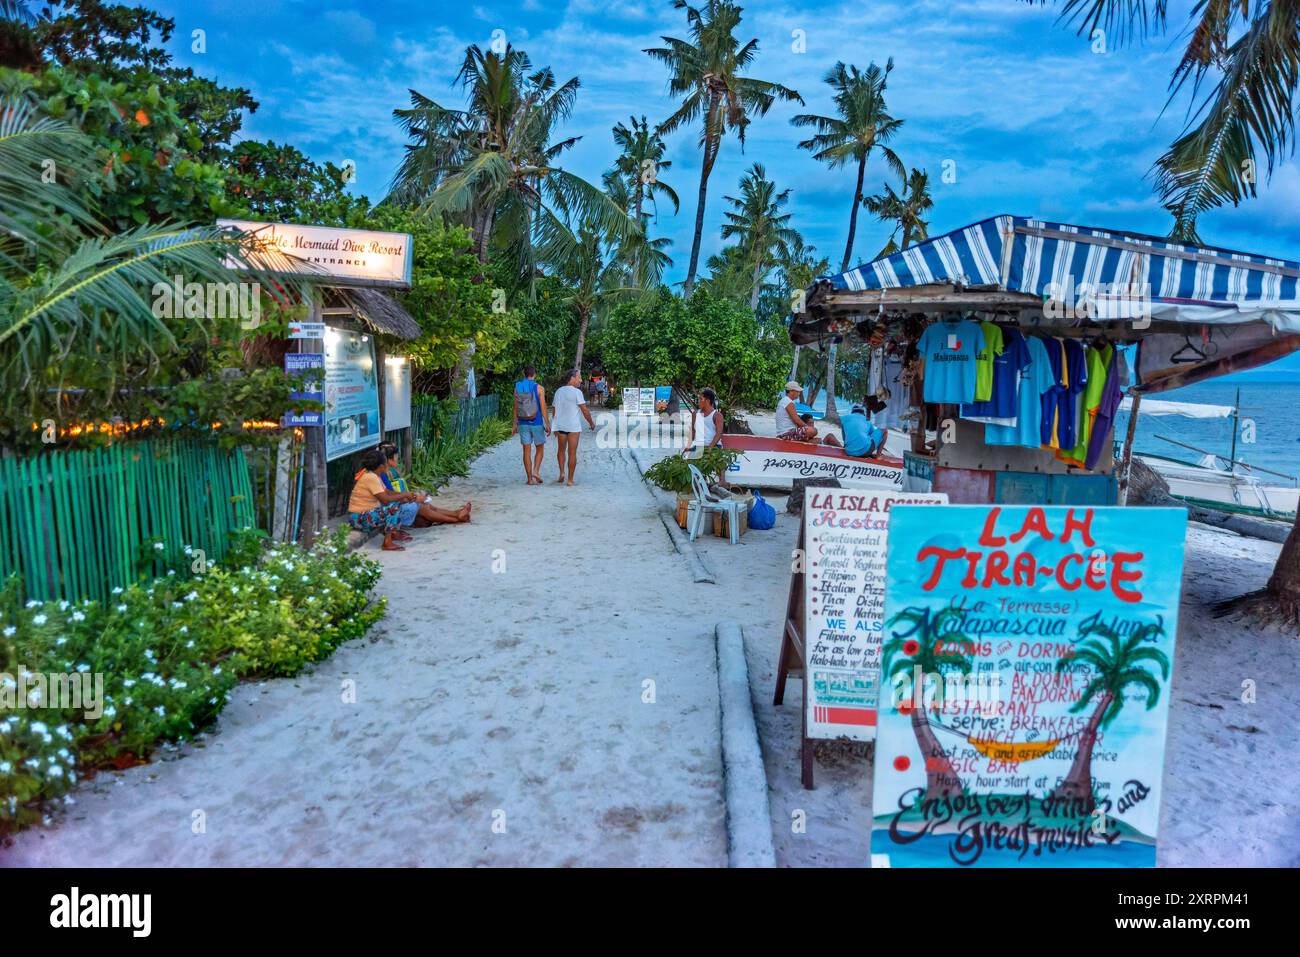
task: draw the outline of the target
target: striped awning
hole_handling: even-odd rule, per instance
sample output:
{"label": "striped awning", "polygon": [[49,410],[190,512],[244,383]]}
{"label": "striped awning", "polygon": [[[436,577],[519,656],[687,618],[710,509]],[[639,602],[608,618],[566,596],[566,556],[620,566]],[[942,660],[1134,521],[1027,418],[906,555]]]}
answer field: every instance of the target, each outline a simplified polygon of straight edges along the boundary
{"label": "striped awning", "polygon": [[1067,301],[1088,289],[1092,294],[1142,289],[1161,319],[1199,323],[1268,321],[1277,328],[1300,332],[1300,263],[1265,256],[1181,243],[1146,235],[1047,222],[1030,218],[1000,215],[925,241],[836,276],[823,277],[833,290],[872,291],[941,284],[1027,294],[1047,300]]}

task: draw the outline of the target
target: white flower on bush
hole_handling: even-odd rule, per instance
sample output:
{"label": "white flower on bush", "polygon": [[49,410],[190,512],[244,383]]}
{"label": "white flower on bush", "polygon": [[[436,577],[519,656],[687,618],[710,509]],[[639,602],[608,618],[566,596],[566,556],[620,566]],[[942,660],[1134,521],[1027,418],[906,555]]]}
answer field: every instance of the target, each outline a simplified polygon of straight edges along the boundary
{"label": "white flower on bush", "polygon": [[116,586],[112,589],[111,594],[118,595],[123,593],[123,588],[120,586]]}
{"label": "white flower on bush", "polygon": [[127,610],[127,605],[123,604],[118,604],[120,605],[115,606],[115,610],[119,613],[125,613]]}
{"label": "white flower on bush", "polygon": [[16,627],[11,625],[12,626],[6,626],[3,630],[3,635],[6,637],[12,637],[16,632]]}
{"label": "white flower on bush", "polygon": [[85,620],[85,615],[80,611],[76,611],[72,614],[71,619],[75,622],[80,622]]}
{"label": "white flower on bush", "polygon": [[128,678],[123,680],[123,686],[127,688],[133,687],[136,683],[135,679]]}
{"label": "white flower on bush", "polygon": [[43,626],[47,620],[47,616],[44,614],[38,614],[33,617],[33,623],[38,626]]}

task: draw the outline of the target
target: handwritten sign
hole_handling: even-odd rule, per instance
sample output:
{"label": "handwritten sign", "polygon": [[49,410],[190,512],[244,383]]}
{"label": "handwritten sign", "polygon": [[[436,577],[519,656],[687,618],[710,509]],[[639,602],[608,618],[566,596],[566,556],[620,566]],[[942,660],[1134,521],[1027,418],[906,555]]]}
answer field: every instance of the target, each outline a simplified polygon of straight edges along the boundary
{"label": "handwritten sign", "polygon": [[882,680],[873,800],[872,863],[881,866],[1154,866],[1167,717],[1177,629],[1186,517],[1184,509],[993,506],[903,507],[892,511],[888,547]]}
{"label": "handwritten sign", "polygon": [[938,505],[947,503],[946,494],[867,493],[810,489],[804,513],[807,585],[805,615],[807,737],[811,738],[864,740],[874,739],[879,693],[880,657],[885,587],[885,563],[890,511],[896,504]]}

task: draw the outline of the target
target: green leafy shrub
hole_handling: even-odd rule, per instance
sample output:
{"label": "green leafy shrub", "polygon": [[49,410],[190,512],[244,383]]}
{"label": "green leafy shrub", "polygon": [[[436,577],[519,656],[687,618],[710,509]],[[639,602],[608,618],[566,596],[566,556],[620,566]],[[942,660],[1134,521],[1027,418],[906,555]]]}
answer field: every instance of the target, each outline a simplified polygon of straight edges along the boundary
{"label": "green leafy shrub", "polygon": [[[124,767],[145,760],[160,742],[185,740],[214,723],[239,678],[292,674],[332,653],[340,644],[364,634],[385,612],[385,599],[371,600],[369,593],[380,575],[380,564],[349,551],[343,529],[307,550],[283,543],[254,551],[251,537],[239,549],[247,564],[209,567],[201,576],[185,580],[173,572],[150,583],[116,589],[109,602],[18,602],[16,581],[0,592],[0,607],[5,623],[0,633],[0,731],[0,835],[41,819],[46,804],[65,795],[81,773],[103,767]],[[52,701],[29,700],[28,707],[13,707],[16,680],[23,675],[102,675],[100,709],[47,707]]]}
{"label": "green leafy shrub", "polygon": [[716,446],[707,449],[696,458],[687,459],[680,455],[669,455],[646,470],[645,477],[662,489],[671,493],[689,495],[693,491],[689,466],[694,465],[709,481],[722,474],[741,456],[740,450],[723,448]]}

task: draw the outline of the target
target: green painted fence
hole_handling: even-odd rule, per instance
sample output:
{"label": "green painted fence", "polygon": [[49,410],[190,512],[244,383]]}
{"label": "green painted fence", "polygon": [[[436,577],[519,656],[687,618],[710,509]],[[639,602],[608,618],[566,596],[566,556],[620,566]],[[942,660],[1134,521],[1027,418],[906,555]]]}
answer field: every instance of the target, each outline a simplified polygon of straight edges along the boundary
{"label": "green painted fence", "polygon": [[184,441],[144,441],[117,444],[99,449],[55,451],[27,458],[0,457],[0,579],[21,575],[26,599],[51,600],[108,599],[113,588],[165,574],[168,568],[188,570],[192,561],[183,548],[201,549],[207,561],[223,560],[234,530],[254,526],[253,490],[244,453],[203,443]]}

